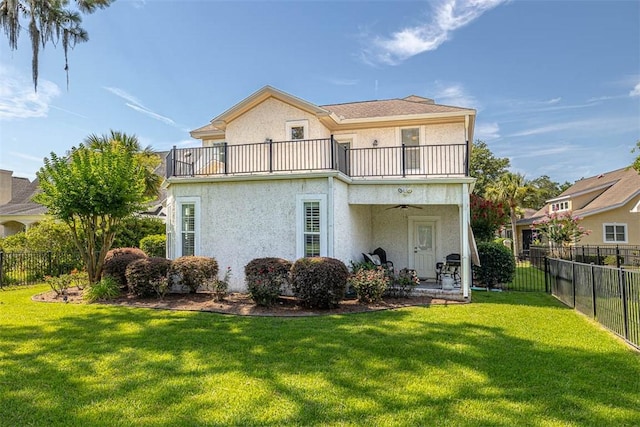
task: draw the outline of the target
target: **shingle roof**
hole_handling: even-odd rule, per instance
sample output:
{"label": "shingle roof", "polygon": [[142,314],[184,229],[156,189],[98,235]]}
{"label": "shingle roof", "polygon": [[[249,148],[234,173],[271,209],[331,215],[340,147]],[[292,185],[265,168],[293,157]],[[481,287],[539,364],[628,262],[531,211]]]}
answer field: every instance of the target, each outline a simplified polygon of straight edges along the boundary
{"label": "shingle roof", "polygon": [[[573,214],[583,217],[596,213],[616,208],[622,206],[630,201],[634,197],[640,194],[640,173],[629,167],[616,170],[580,180],[552,200],[569,199],[588,193],[593,192],[594,198],[589,200],[584,206],[574,207]],[[528,219],[518,221],[518,223],[529,223],[536,219],[544,216],[549,210],[549,203]]]}
{"label": "shingle roof", "polygon": [[323,105],[321,107],[334,113],[338,116],[345,119],[356,119],[407,115],[413,115],[460,112],[469,111],[469,109],[457,107],[435,104],[431,100],[414,96],[411,96],[404,99],[397,99],[366,101],[359,102],[328,105]]}
{"label": "shingle roof", "polygon": [[37,179],[31,182],[26,178],[16,177],[12,177],[12,199],[4,205],[0,206],[0,215],[19,215],[42,214],[46,213],[46,208],[36,203],[31,200],[38,190],[38,181]]}

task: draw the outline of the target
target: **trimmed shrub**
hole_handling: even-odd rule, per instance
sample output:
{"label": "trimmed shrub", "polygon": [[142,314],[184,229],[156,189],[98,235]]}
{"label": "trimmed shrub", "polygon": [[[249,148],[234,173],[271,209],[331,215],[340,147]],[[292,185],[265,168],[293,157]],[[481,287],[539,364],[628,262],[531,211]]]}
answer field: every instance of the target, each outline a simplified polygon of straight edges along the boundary
{"label": "trimmed shrub", "polygon": [[89,286],[83,291],[83,299],[89,302],[109,300],[117,298],[120,294],[120,287],[118,282],[111,277],[106,277],[99,282]]}
{"label": "trimmed shrub", "polygon": [[129,292],[139,297],[148,297],[156,295],[163,297],[168,290],[168,281],[166,280],[168,272],[171,266],[171,261],[165,258],[159,257],[153,257],[135,260],[126,267],[126,273],[127,285]]}
{"label": "trimmed shrub", "polygon": [[229,283],[231,276],[231,267],[227,267],[227,269],[222,279],[217,278],[212,281],[207,281],[208,288],[211,292],[213,298],[217,301],[222,301],[226,295],[228,291]]}
{"label": "trimmed shrub", "polygon": [[369,269],[363,268],[358,270],[348,279],[348,283],[352,286],[356,293],[357,297],[360,302],[376,302],[380,301],[389,284],[389,278],[382,266],[375,269]]}
{"label": "trimmed shrub", "polygon": [[505,284],[511,282],[515,274],[515,261],[512,252],[507,248],[499,243],[489,242],[479,242],[477,246],[480,263],[480,266],[473,266],[474,276],[489,288],[491,288],[499,284]]}
{"label": "trimmed shrub", "polygon": [[296,261],[292,267],[291,272],[291,278],[294,295],[300,299],[301,304],[313,308],[330,308],[338,306],[339,302],[344,298],[347,282],[349,275],[348,269],[342,261],[333,258],[321,257],[315,257],[311,258],[302,258]]}
{"label": "trimmed shrub", "polygon": [[73,278],[71,274],[63,274],[56,277],[45,276],[44,280],[51,288],[56,294],[58,296],[65,294],[67,290],[71,285]]}
{"label": "trimmed shrub", "polygon": [[140,240],[140,248],[147,254],[152,257],[166,257],[166,234],[158,234],[156,235],[150,235],[145,237]]}
{"label": "trimmed shrub", "polygon": [[171,265],[169,276],[175,280],[178,285],[185,286],[189,289],[191,293],[196,293],[200,285],[208,289],[208,284],[212,281],[217,280],[218,268],[218,263],[214,258],[199,256],[184,256],[174,260]]}
{"label": "trimmed shrub", "polygon": [[288,280],[289,274],[292,264],[287,260],[279,258],[270,257],[268,258],[260,258],[250,261],[245,267],[245,280],[250,296],[257,305],[266,306],[272,306],[277,300],[282,291],[282,287],[288,284]]}
{"label": "trimmed shrub", "polygon": [[147,258],[147,255],[141,250],[137,248],[118,248],[108,251],[105,257],[104,265],[102,274],[102,278],[111,277],[119,284],[121,288],[126,288],[126,277],[125,275],[127,266],[132,262],[139,259]]}

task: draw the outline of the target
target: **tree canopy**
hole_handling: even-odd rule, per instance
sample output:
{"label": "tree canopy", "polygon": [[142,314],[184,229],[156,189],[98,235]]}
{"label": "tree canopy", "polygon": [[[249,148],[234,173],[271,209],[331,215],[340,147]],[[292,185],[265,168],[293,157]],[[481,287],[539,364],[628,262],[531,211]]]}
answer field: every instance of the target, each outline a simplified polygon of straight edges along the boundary
{"label": "tree canopy", "polygon": [[88,34],[85,29],[81,27],[82,19],[81,14],[90,14],[99,8],[104,8],[110,5],[114,0],[75,0],[76,8],[69,8],[70,0],[0,0],[0,26],[7,36],[10,49],[17,50],[19,36],[22,29],[26,28],[30,38],[32,53],[32,77],[35,91],[37,91],[39,64],[38,60],[40,47],[44,48],[48,43],[55,45],[62,40],[68,87],[68,49],[74,47],[76,43],[88,41]]}
{"label": "tree canopy", "polygon": [[[130,149],[121,141],[110,136],[103,136],[101,145],[91,148],[95,136],[85,139],[85,143],[71,149],[67,156],[61,157],[51,152],[51,158],[45,158],[44,165],[37,174],[41,191],[35,196],[34,200],[47,207],[50,214],[64,222],[71,231],[74,242],[82,257],[91,283],[97,282],[100,278],[105,255],[111,246],[120,223],[142,209],[153,198],[146,195],[146,168],[139,161],[137,152]],[[130,138],[124,134],[111,133],[119,137]]]}
{"label": "tree canopy", "polygon": [[474,189],[474,193],[481,197],[485,197],[486,189],[490,183],[497,181],[501,175],[507,172],[507,168],[511,165],[508,158],[499,158],[494,155],[484,141],[476,140],[472,148],[470,158],[470,176],[476,178],[476,183]]}
{"label": "tree canopy", "polygon": [[551,180],[549,176],[544,175],[528,182],[529,186],[533,188],[525,201],[522,207],[536,209],[536,210],[541,208],[545,205],[546,201],[555,197],[571,186],[571,183],[567,182],[560,184],[557,182]]}
{"label": "tree canopy", "polygon": [[[633,166],[634,169],[640,173],[640,153],[636,158],[632,166]],[[632,152],[640,151],[640,140],[638,140],[635,147]]]}

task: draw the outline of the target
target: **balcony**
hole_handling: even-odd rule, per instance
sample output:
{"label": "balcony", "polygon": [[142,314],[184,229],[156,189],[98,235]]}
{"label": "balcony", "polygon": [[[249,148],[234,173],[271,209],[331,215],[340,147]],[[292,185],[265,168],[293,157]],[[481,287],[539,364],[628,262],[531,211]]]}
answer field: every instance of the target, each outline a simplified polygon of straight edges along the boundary
{"label": "balcony", "polygon": [[379,177],[466,177],[469,173],[469,143],[457,144],[360,148],[350,148],[332,138],[316,139],[232,145],[225,143],[213,146],[178,149],[174,147],[166,157],[167,177],[196,177],[295,173],[319,171],[339,171],[350,177]]}

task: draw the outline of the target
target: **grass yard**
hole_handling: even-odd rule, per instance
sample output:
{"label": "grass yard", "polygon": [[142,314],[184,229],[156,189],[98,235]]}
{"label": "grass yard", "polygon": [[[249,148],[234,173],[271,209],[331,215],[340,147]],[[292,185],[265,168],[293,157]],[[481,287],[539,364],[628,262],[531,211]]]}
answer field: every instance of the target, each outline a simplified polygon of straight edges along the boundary
{"label": "grass yard", "polygon": [[0,291],[0,426],[71,426],[290,425],[336,425],[569,426],[640,426],[640,355],[594,323],[543,294],[509,293],[476,293],[473,304],[408,308],[382,312],[302,318],[238,317],[196,312],[174,312],[109,306],[35,303],[29,297],[47,288],[37,287]]}

